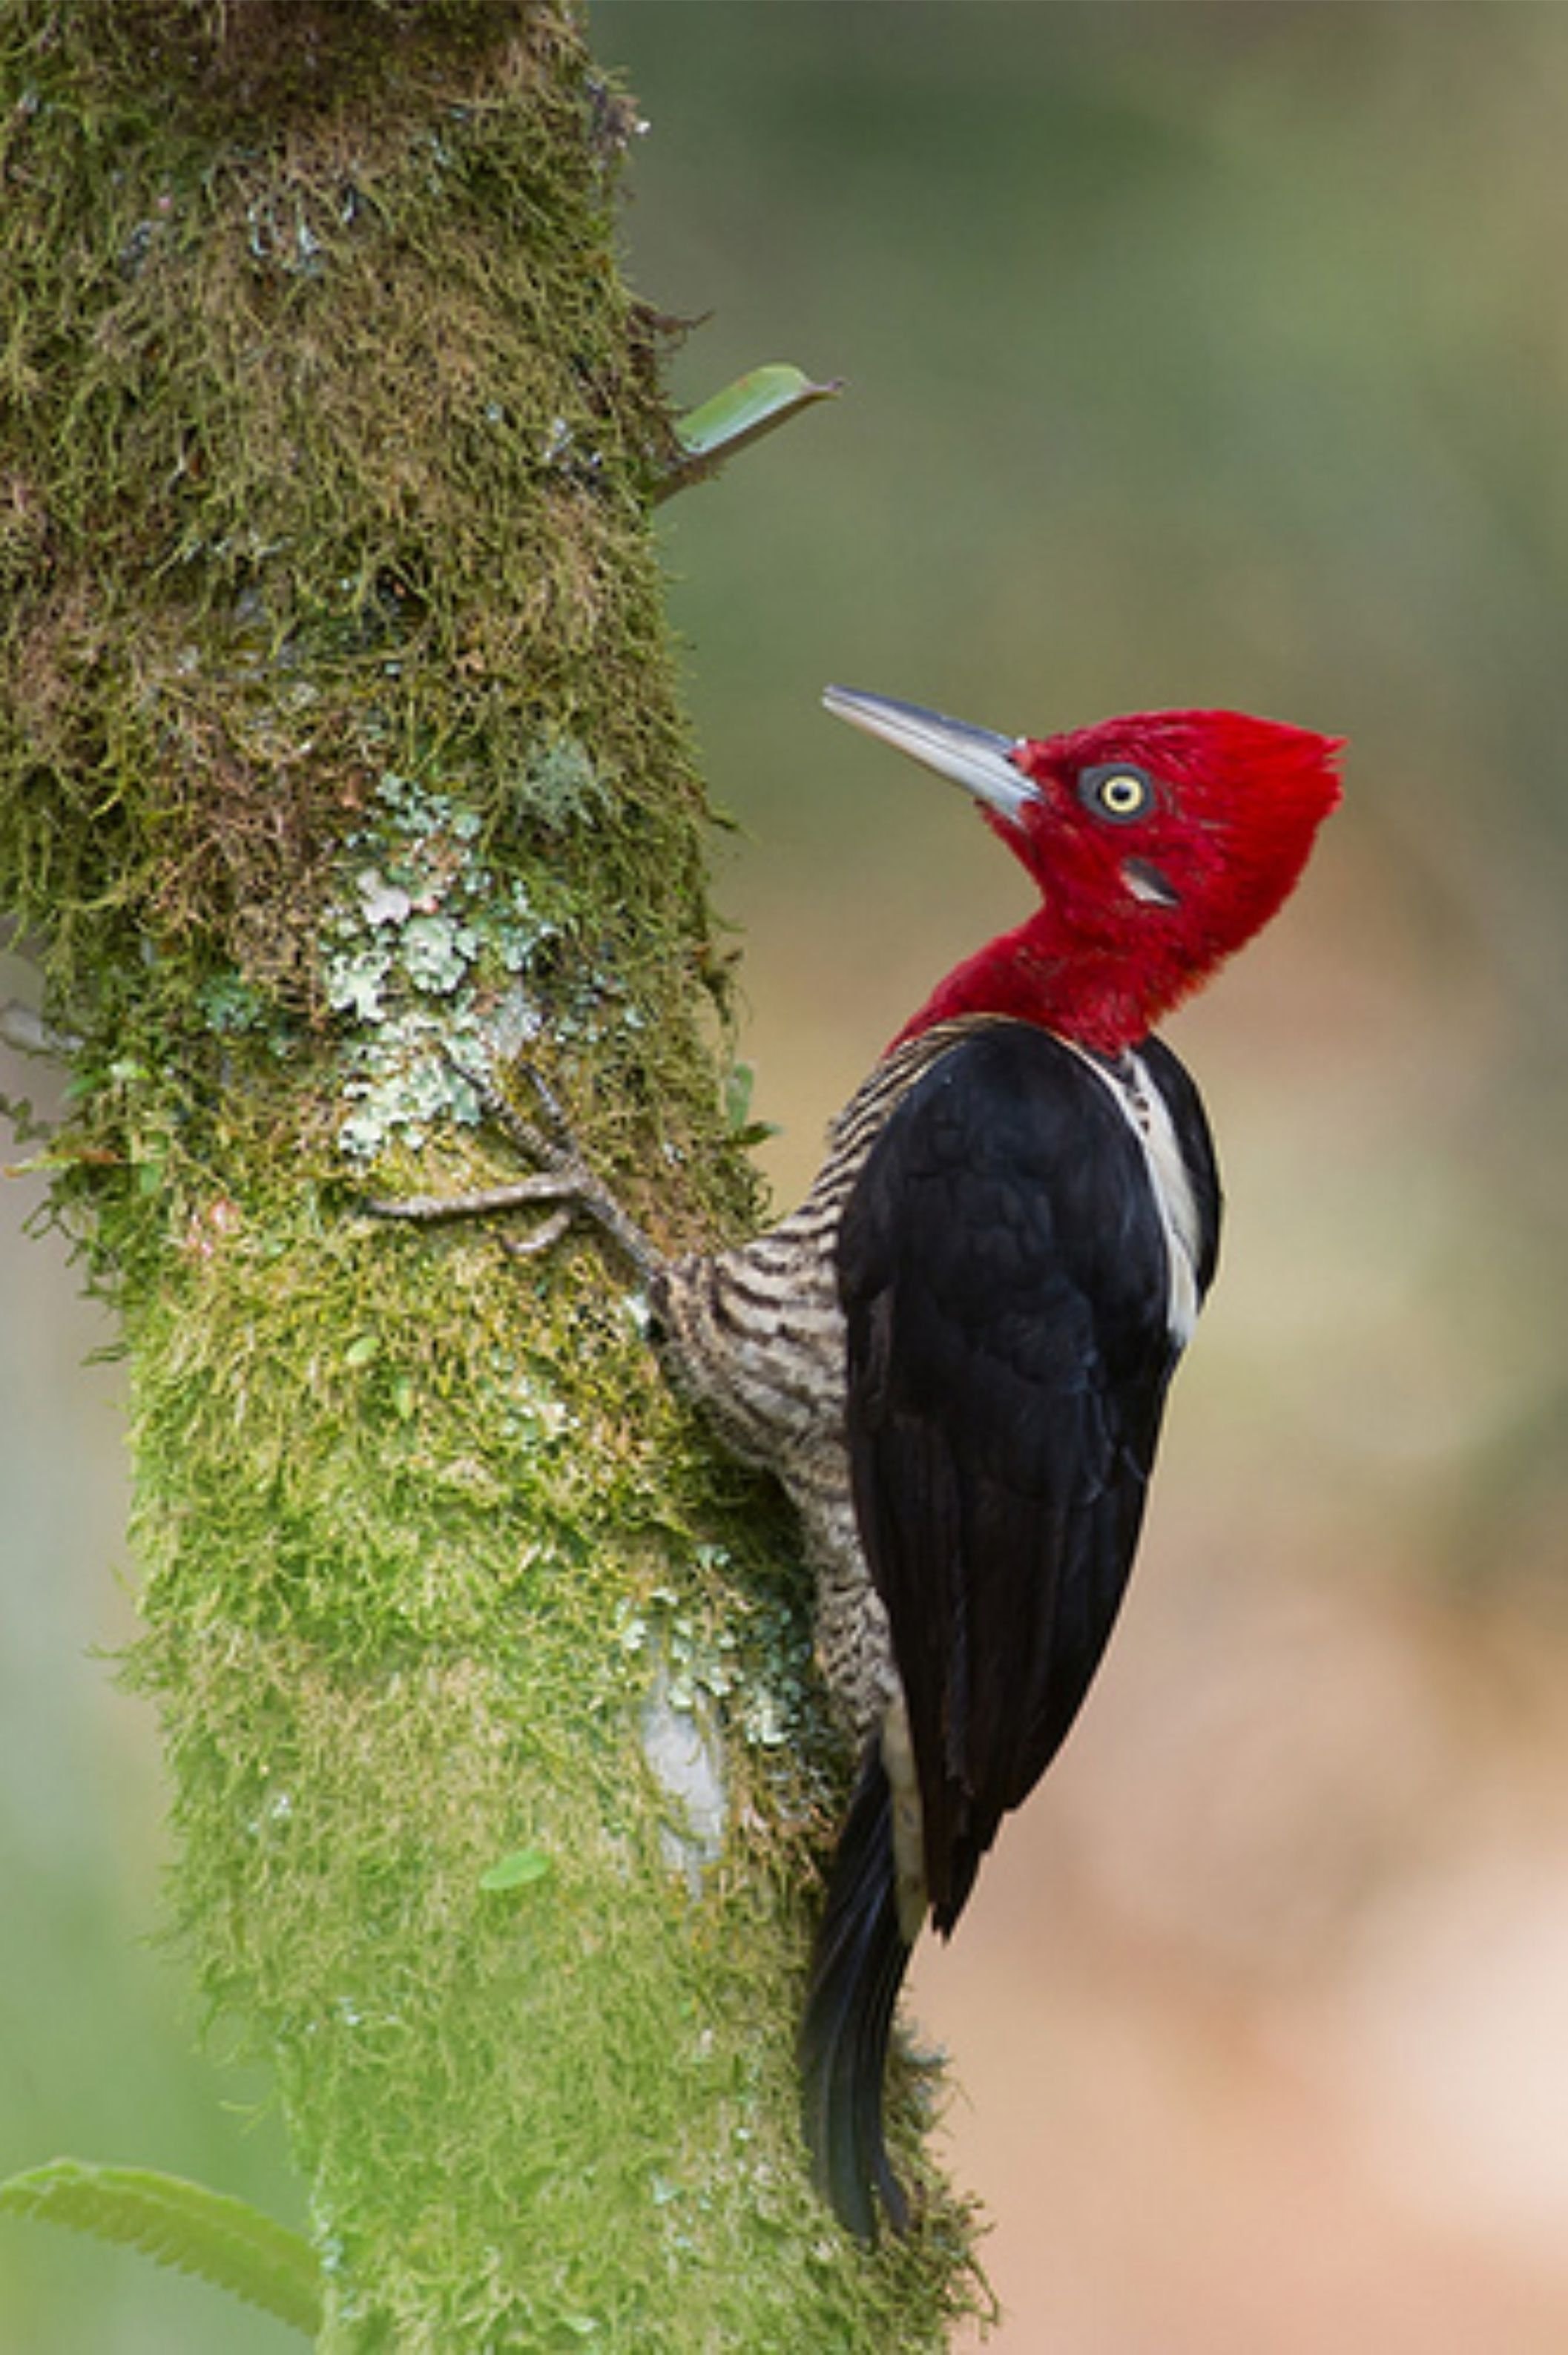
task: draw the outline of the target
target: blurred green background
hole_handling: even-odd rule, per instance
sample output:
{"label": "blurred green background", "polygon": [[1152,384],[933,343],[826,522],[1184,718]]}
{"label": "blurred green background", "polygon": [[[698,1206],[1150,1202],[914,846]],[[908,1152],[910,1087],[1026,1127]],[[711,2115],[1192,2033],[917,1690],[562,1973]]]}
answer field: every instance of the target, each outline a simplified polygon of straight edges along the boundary
{"label": "blurred green background", "polygon": [[[1543,4],[1292,5],[1292,0],[602,0],[594,39],[643,103],[624,229],[635,283],[664,312],[705,319],[673,362],[691,402],[758,361],[784,357],[849,389],[666,510],[663,527],[705,764],[739,831],[720,840],[719,900],[738,928],[758,1113],[784,1125],[765,1157],[783,1196],[810,1175],[822,1124],[940,972],[1024,909],[1022,884],[955,794],[819,715],[819,686],[837,678],[1032,733],[1160,703],[1233,703],[1349,736],[1349,798],[1288,912],[1172,1031],[1210,1095],[1232,1204],[1223,1278],[1177,1396],[1134,1602],[1093,1707],[1050,1785],[1009,1832],[951,1955],[922,1959],[914,2009],[959,2058],[954,2163],[990,2204],[1008,2355],[1257,2355],[1560,2350],[1568,2337],[1568,1581],[1563,1577],[1567,1402],[1568,662],[1568,11]],[[52,1241],[22,1241],[30,1190],[0,1193],[0,2173],[62,2151],[176,2167],[299,2215],[257,2088],[197,2059],[176,1960],[155,1949],[161,1807],[151,1727],[94,1651],[126,1633],[114,1369],[79,1365],[102,1336]],[[150,2268],[0,2221],[0,2338],[27,2349],[282,2349],[289,2334]]]}

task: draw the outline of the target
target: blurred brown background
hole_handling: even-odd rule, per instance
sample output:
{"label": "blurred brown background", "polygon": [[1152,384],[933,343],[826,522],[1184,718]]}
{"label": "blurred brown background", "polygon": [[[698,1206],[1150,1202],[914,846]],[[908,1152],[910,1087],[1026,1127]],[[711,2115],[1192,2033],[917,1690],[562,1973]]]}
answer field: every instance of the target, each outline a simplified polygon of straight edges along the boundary
{"label": "blurred brown background", "polygon": [[[1296,902],[1171,1032],[1206,1085],[1232,1199],[1223,1276],[1176,1394],[1134,1596],[1095,1697],[1057,1771],[1007,1835],[952,1951],[921,1956],[912,2014],[956,2056],[953,2165],[988,2203],[1005,2355],[1555,2355],[1568,2341],[1568,1305],[1565,1277],[1568,469],[1568,13],[1549,5],[1188,5],[1188,0],[605,0],[592,11],[600,56],[624,69],[652,126],[635,155],[626,232],[635,282],[666,311],[713,314],[675,362],[692,401],[757,361],[786,357],[851,389],[667,510],[666,537],[707,768],[741,830],[722,851],[719,897],[739,929],[758,1112],[784,1125],[765,1158],[783,1197],[810,1175],[823,1122],[940,971],[1023,910],[1022,885],[955,794],[817,714],[830,677],[1036,732],[1158,703],[1234,703],[1350,736],[1349,790]],[[18,1241],[30,1191],[0,1194],[0,2171],[63,2150],[186,2169],[296,2213],[272,2126],[233,2111],[244,2083],[194,2059],[177,1966],[150,1948],[161,1838],[152,1729],[90,1650],[124,1634],[116,1370],[79,1362],[102,1337],[53,1243]],[[283,2349],[288,2335],[150,2267],[0,2226],[0,2321],[18,2347]]]}

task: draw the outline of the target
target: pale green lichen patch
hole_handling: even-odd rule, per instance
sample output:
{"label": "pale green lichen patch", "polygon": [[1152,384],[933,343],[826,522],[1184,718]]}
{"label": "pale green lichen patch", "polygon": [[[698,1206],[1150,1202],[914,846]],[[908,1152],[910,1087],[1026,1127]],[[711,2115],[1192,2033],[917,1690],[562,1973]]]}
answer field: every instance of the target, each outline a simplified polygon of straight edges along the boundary
{"label": "pale green lichen patch", "polygon": [[323,984],[326,1005],[352,1024],[345,1049],[342,1092],[349,1108],[337,1132],[341,1148],[361,1165],[375,1161],[394,1143],[421,1147],[442,1115],[474,1126],[482,1110],[478,1087],[539,1039],[547,1028],[544,1007],[527,984],[535,960],[554,951],[569,917],[569,902],[551,877],[502,876],[482,848],[483,823],[473,799],[386,771],[380,775],[366,822],[348,830],[344,846],[345,881],[324,915]]}
{"label": "pale green lichen patch", "polygon": [[518,800],[553,827],[603,818],[611,806],[611,796],[585,746],[570,736],[541,747],[528,765],[518,793]]}
{"label": "pale green lichen patch", "polygon": [[693,1897],[700,1895],[704,1876],[723,1856],[729,1825],[729,1798],[724,1746],[712,1703],[705,1695],[671,1675],[667,1663],[656,1654],[639,1719],[643,1755],[667,1803],[659,1837],[666,1861],[682,1873]]}
{"label": "pale green lichen patch", "polygon": [[617,1620],[617,1638],[628,1654],[652,1653],[666,1672],[672,1706],[690,1710],[709,1700],[723,1703],[731,1727],[745,1742],[763,1752],[787,1751],[794,1761],[832,1753],[833,1731],[812,1666],[801,1582],[758,1582],[722,1543],[701,1543],[693,1550],[690,1578],[681,1589],[662,1582],[627,1601]]}

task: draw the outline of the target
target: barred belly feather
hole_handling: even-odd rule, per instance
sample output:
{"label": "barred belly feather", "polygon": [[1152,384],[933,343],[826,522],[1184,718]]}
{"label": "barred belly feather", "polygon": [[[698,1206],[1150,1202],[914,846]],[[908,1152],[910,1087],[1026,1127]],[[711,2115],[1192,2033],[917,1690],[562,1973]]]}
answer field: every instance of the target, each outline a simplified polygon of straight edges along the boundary
{"label": "barred belly feather", "polygon": [[706,1410],[732,1453],[774,1474],[798,1510],[806,1558],[816,1582],[816,1643],[825,1681],[849,1730],[861,1741],[879,1728],[898,1689],[885,1609],[873,1588],[858,1532],[845,1432],[846,1327],[838,1293],[837,1240],[845,1205],[872,1146],[899,1103],[938,1059],[977,1026],[969,1018],[938,1026],[896,1050],[878,1065],[831,1126],[824,1165],[801,1207],[753,1241],[711,1256],[690,1255],[667,1263],[653,1288],[660,1355],[675,1385]]}

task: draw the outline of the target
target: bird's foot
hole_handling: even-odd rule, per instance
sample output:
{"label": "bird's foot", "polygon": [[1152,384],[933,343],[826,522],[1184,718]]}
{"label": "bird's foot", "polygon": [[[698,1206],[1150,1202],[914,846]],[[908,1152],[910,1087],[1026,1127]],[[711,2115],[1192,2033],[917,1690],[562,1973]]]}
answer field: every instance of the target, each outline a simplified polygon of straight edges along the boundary
{"label": "bird's foot", "polygon": [[662,1266],[662,1254],[589,1165],[552,1091],[538,1071],[525,1066],[525,1076],[538,1101],[539,1118],[528,1120],[490,1081],[448,1059],[453,1071],[475,1092],[485,1120],[503,1133],[521,1157],[536,1165],[529,1174],[510,1183],[456,1195],[368,1199],[363,1206],[371,1216],[423,1224],[501,1216],[520,1209],[555,1205],[525,1238],[502,1236],[503,1248],[516,1257],[533,1257],[558,1242],[578,1213],[588,1215],[620,1249],[645,1280],[650,1280]]}

